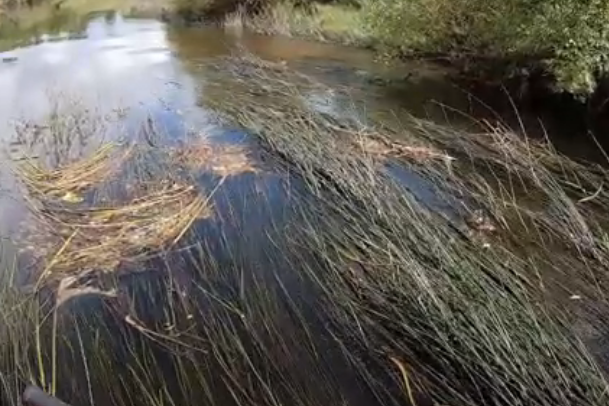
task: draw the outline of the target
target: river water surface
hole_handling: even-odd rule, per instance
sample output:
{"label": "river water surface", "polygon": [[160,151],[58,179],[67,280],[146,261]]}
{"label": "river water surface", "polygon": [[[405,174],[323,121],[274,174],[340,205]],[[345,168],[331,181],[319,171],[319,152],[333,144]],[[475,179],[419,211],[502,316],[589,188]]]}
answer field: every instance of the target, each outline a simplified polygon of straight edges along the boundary
{"label": "river water surface", "polygon": [[[282,251],[272,234],[293,224],[298,216],[290,199],[298,191],[284,175],[264,171],[227,178],[213,196],[214,219],[195,226],[203,254],[193,253],[205,277],[196,277],[184,258],[176,254],[135,265],[137,273],[123,277],[119,299],[80,298],[62,307],[73,312],[77,324],[92,327],[79,333],[78,340],[97,366],[86,364],[66,348],[75,348],[74,323],[61,330],[70,344],[59,347],[58,394],[70,402],[105,404],[151,404],[150,398],[130,398],[132,391],[142,390],[138,370],[145,375],[153,368],[161,381],[150,381],[151,391],[162,386],[176,404],[190,404],[204,398],[211,404],[293,404],[306,398],[308,404],[350,404],[366,406],[401,395],[375,389],[353,371],[342,351],[325,329],[326,320],[316,303],[316,288],[303,282],[301,266],[314,267],[306,252],[293,259]],[[386,110],[400,99],[385,89],[385,80],[410,74],[410,96],[402,106],[422,115],[442,113],[430,102],[436,94],[460,104],[467,100],[464,94],[441,79],[443,73],[425,66],[391,67],[377,62],[369,51],[279,37],[268,37],[211,28],[172,28],[156,20],[127,18],[115,13],[91,16],[74,25],[59,18],[51,30],[34,30],[21,36],[14,46],[2,41],[5,51],[0,54],[0,147],[3,157],[0,180],[4,192],[0,197],[0,232],[4,238],[20,240],[28,220],[27,205],[12,171],[14,160],[42,154],[45,161],[58,164],[65,154],[87,154],[102,141],[121,141],[126,137],[143,143],[142,128],[153,128],[163,146],[174,147],[201,135],[220,144],[254,145],[246,132],[224,125],[205,107],[208,97],[231,97],[230,87],[222,95],[208,93],[208,63],[218,57],[246,53],[294,67],[333,87],[367,89],[351,102],[371,110]],[[179,302],[192,301],[202,313],[181,314],[189,326],[175,337],[202,335],[185,364],[177,364],[156,338],[149,342],[142,326],[178,326],[167,319],[177,293]],[[32,140],[20,138],[20,128],[33,137],[64,117],[80,117],[80,121],[68,121],[65,134],[43,141],[43,150],[31,151]],[[20,245],[20,267],[41,269],[50,264],[38,244]],[[310,95],[313,106],[337,114],[354,114],[348,102],[337,100],[332,94]],[[430,200],[434,198],[429,184],[403,170],[398,175]],[[196,180],[208,191],[217,189],[218,178],[203,175]],[[138,363],[152,355],[156,367]],[[5,259],[16,253],[9,247],[2,252]],[[272,392],[265,386],[269,380],[276,382]],[[201,386],[202,381],[213,385],[213,391]],[[26,271],[22,284],[32,283]],[[201,381],[201,370],[210,376]],[[128,403],[118,394],[127,393]],[[132,324],[136,314],[140,324]]]}
{"label": "river water surface", "polygon": [[[172,28],[156,20],[126,18],[114,12],[88,18],[78,24],[68,24],[62,29],[61,18],[50,34],[41,29],[28,39],[20,38],[19,47],[0,53],[0,146],[12,154],[19,148],[14,139],[15,127],[24,122],[43,123],[54,113],[71,110],[97,117],[120,115],[120,127],[136,129],[149,119],[173,142],[190,132],[212,135],[231,142],[242,139],[244,135],[218,125],[205,105],[206,97],[230,97],[230,88],[224,95],[210,94],[205,91],[209,80],[205,66],[213,58],[247,52],[267,60],[285,63],[304,72],[329,85],[349,89],[362,89],[351,102],[368,112],[406,109],[409,113],[444,120],[446,112],[439,104],[465,109],[470,101],[467,94],[443,79],[443,70],[422,64],[388,65],[378,62],[370,51],[295,39],[263,36],[214,28]],[[0,223],[5,234],[14,231],[20,220],[18,204],[12,196],[4,199]],[[352,114],[351,106],[341,107],[332,95],[324,94],[312,98],[312,102],[323,108],[335,109],[341,114]],[[103,136],[111,139],[124,131],[106,131]],[[385,85],[391,80],[399,80],[399,88]],[[11,184],[10,179],[4,179],[5,188]]]}
{"label": "river water surface", "polygon": [[[88,17],[79,23],[62,26],[61,18],[48,33],[43,29],[28,34],[12,47],[2,40],[5,51],[0,53],[0,148],[4,161],[0,169],[0,235],[11,238],[19,235],[27,214],[8,158],[28,154],[17,130],[25,124],[45,126],[49,118],[68,112],[90,118],[83,125],[99,129],[83,137],[77,131],[69,137],[70,148],[85,152],[102,140],[139,139],[141,128],[153,126],[164,147],[187,144],[193,135],[203,135],[219,144],[254,146],[252,157],[257,158],[255,142],[242,130],[223,124],[205,104],[211,97],[231,98],[230,85],[219,96],[209,83],[218,77],[208,73],[209,62],[219,57],[247,53],[297,69],[330,86],[353,91],[353,99],[347,101],[331,93],[309,95],[311,105],[336,115],[398,111],[456,125],[469,125],[470,119],[458,120],[483,104],[444,78],[444,70],[423,63],[383,64],[370,51],[282,37],[271,37],[215,28],[175,28],[155,20],[128,18],[113,12]],[[132,306],[142,321],[154,324],[173,294],[191,297],[208,305],[208,313],[200,314],[207,336],[203,338],[205,355],[232,349],[225,360],[218,356],[204,366],[211,371],[214,396],[202,388],[191,387],[192,393],[184,389],[183,377],[160,344],[151,351],[159,356],[156,365],[165,366],[165,391],[180,390],[185,404],[206,395],[209,404],[295,404],[301,392],[309,398],[307,405],[348,404],[366,406],[389,403],[401,395],[364,382],[345,359],[358,358],[345,350],[345,343],[324,330],[326,319],[315,303],[316,288],[303,283],[296,269],[306,266],[307,252],[294,258],[281,254],[280,244],[273,240],[273,230],[285,229],[299,219],[291,200],[299,188],[283,175],[263,170],[227,179],[214,196],[215,220],[199,224],[196,231],[213,258],[199,258],[204,269],[231,269],[226,275],[207,274],[206,280],[194,283],[190,274],[177,271],[182,259],[172,256],[146,264],[156,273],[175,272],[176,287],[169,295],[155,278],[126,277],[126,284],[135,301]],[[394,175],[424,202],[450,211],[435,195],[433,185],[402,168],[396,168]],[[129,379],[131,370],[107,372],[93,388],[96,404],[118,404],[104,388],[104,379],[115,379],[127,392],[139,383]],[[91,382],[79,365],[61,364],[68,376],[76,369],[81,372],[60,387],[60,393],[84,401],[90,394],[84,390]],[[125,310],[94,301],[90,303],[75,301],[73,306],[84,324],[95,323],[89,311],[116,316]],[[265,356],[279,364],[260,378],[252,365]],[[277,399],[265,398],[264,378],[277,383]],[[121,364],[134,355],[118,342],[115,362]],[[213,190],[218,180],[203,175],[197,179],[208,190]],[[274,312],[277,320],[256,320],[256,312]],[[363,357],[358,359],[373,376],[376,368]],[[366,378],[377,383],[396,378],[378,375]],[[124,327],[108,328],[111,336],[124,334]],[[304,339],[322,352],[304,350]],[[280,346],[271,341],[278,330],[283,340]],[[148,398],[131,400],[130,404],[151,404]],[[225,380],[239,375],[240,379],[233,387]],[[244,346],[232,336],[245,333]],[[131,324],[131,330],[143,331],[140,325]],[[100,339],[94,332],[86,343]],[[249,390],[261,399],[246,397]],[[261,298],[272,303],[267,310]],[[138,365],[146,372],[146,361]],[[97,118],[105,124],[96,128]],[[234,386],[244,391],[235,395]],[[200,317],[189,313],[185,319]]]}

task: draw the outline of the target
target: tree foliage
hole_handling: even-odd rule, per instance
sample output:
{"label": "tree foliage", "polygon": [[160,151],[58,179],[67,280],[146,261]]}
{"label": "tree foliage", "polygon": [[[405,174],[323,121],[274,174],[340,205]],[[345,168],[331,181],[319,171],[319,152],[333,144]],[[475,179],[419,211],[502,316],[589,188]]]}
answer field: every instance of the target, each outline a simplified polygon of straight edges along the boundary
{"label": "tree foliage", "polygon": [[593,91],[599,79],[609,73],[609,0],[365,0],[364,5],[367,27],[380,41],[391,49],[400,52],[432,52],[507,58],[514,56],[527,56],[541,60],[554,75],[562,88],[575,93],[588,94]]}

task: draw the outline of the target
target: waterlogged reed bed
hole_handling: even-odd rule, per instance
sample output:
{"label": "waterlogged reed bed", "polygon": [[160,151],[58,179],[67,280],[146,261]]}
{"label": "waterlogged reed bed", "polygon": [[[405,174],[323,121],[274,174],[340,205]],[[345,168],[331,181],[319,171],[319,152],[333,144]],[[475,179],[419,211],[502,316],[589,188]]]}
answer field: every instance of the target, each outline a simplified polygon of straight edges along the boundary
{"label": "waterlogged reed bed", "polygon": [[[167,214],[156,211],[164,208],[172,215],[190,215],[186,204],[169,205],[150,198],[156,190],[162,200],[166,194],[190,196],[196,190],[178,188],[166,179],[212,178],[215,189],[205,196],[207,204],[241,174],[256,172],[244,148],[209,146],[215,152],[206,163],[196,151],[207,150],[203,142],[180,150],[163,146],[155,140],[132,148],[128,158],[113,161],[120,167],[109,177],[91,179],[81,188],[58,188],[54,183],[72,176],[39,176],[54,187],[36,188],[26,186],[31,177],[17,171],[36,219],[50,225],[56,235],[60,226],[68,229],[39,267],[42,276],[34,290],[26,289],[10,277],[3,285],[1,316],[6,333],[0,338],[0,376],[5,404],[19,404],[19,393],[27,382],[35,384],[73,404],[161,405],[206,402],[225,405],[331,404],[360,401],[368,405],[373,398],[350,373],[348,364],[319,321],[314,334],[314,320],[320,321],[319,312],[312,310],[305,287],[298,282],[296,289],[303,297],[293,296],[288,285],[304,278],[294,268],[278,219],[259,225],[255,214],[265,212],[264,208],[244,211],[243,207],[262,205],[268,197],[229,200],[221,218],[228,219],[215,225],[216,219],[197,220],[177,244],[148,244],[146,254],[133,259],[130,249],[140,246],[124,238],[136,234],[146,240],[152,237],[150,227],[162,226]],[[94,167],[86,156],[61,167],[61,174],[71,173],[70,168]],[[108,257],[134,262],[131,267],[106,267]],[[258,196],[261,185],[254,183],[244,196]],[[246,222],[230,234],[223,224],[232,223]],[[259,227],[259,233],[251,233],[249,225]],[[102,154],[93,152],[89,157],[95,161]],[[66,198],[68,191],[79,199]],[[85,259],[82,254],[95,251]]]}
{"label": "waterlogged reed bed", "polygon": [[[406,388],[406,395],[426,398],[442,404],[486,404],[585,405],[606,403],[607,380],[585,344],[602,326],[596,316],[585,312],[586,307],[603,308],[607,271],[605,217],[607,200],[602,188],[608,173],[601,168],[569,161],[546,145],[533,145],[504,129],[487,129],[484,134],[468,134],[414,119],[403,127],[390,128],[376,123],[341,120],[310,105],[310,95],[321,87],[278,65],[269,73],[265,65],[236,59],[229,62],[239,68],[225,69],[222,61],[218,70],[231,72],[242,89],[238,94],[235,86],[230,94],[239,104],[222,100],[211,103],[221,114],[256,135],[265,149],[305,182],[317,199],[302,208],[310,220],[294,227],[289,239],[318,255],[318,267],[310,268],[310,276],[317,280],[336,316],[337,336],[355,342],[356,354],[378,353],[377,364],[411,374],[413,381]],[[454,210],[439,213],[428,206],[408,184],[402,184],[392,176],[389,166],[370,154],[350,148],[352,142],[365,137],[388,139],[407,150],[410,143],[433,153],[424,162],[406,154],[392,157],[436,185],[438,193],[454,203]],[[586,326],[585,334],[573,325],[575,312]],[[556,300],[556,285],[570,293],[565,300]],[[273,104],[266,105],[259,95],[268,95]]]}
{"label": "waterlogged reed bed", "polygon": [[412,124],[420,136],[447,150],[457,158],[450,172],[437,168],[426,168],[427,176],[435,182],[442,184],[454,194],[464,196],[476,210],[483,211],[500,230],[495,239],[501,242],[498,248],[507,249],[529,263],[538,275],[535,284],[553,300],[557,297],[586,297],[593,300],[605,300],[607,287],[606,270],[609,263],[607,237],[609,196],[605,189],[609,174],[606,169],[596,164],[576,162],[556,152],[549,141],[532,143],[504,127],[491,127],[486,123],[481,123],[482,133],[473,135],[456,131],[450,131],[440,126],[414,120]]}
{"label": "waterlogged reed bed", "polygon": [[93,273],[107,273],[137,262],[139,257],[148,255],[151,250],[160,250],[177,243],[196,220],[211,216],[209,200],[200,194],[196,187],[173,175],[159,174],[129,187],[120,197],[97,199],[112,181],[122,183],[123,179],[113,179],[113,175],[125,170],[122,166],[137,165],[138,161],[130,162],[130,157],[138,158],[134,147],[121,148],[111,145],[103,145],[89,156],[56,168],[45,168],[37,165],[32,158],[17,162],[15,173],[26,191],[24,195],[31,213],[29,227],[33,232],[25,236],[27,245],[35,250],[44,265],[42,273],[38,277],[38,283],[76,275],[82,279]]}
{"label": "waterlogged reed bed", "polygon": [[[322,182],[329,181],[331,186],[340,186],[342,190],[375,198],[375,188],[386,188],[386,182],[375,182],[378,177],[395,179],[393,168],[396,164],[423,179],[434,188],[437,199],[446,202],[440,214],[455,227],[469,236],[477,235],[485,248],[496,237],[524,247],[530,243],[542,251],[551,251],[560,245],[574,251],[572,256],[582,262],[581,254],[592,255],[603,269],[606,264],[606,235],[608,194],[605,186],[609,174],[599,165],[576,162],[556,152],[550,142],[532,142],[503,127],[479,123],[479,133],[466,132],[405,115],[397,115],[402,121],[391,120],[380,123],[362,115],[350,114],[348,119],[339,118],[343,106],[350,96],[349,92],[331,89],[280,64],[269,68],[269,62],[260,63],[251,58],[221,60],[215,67],[220,72],[230,72],[235,76],[232,94],[240,95],[231,100],[210,101],[220,114],[257,134],[264,147],[309,175],[304,180],[317,186]],[[326,106],[316,106],[314,102],[318,94],[328,95],[336,110],[328,112]],[[405,184],[414,193],[418,203],[430,206],[430,202],[421,197],[416,185]]]}
{"label": "waterlogged reed bed", "polygon": [[[45,208],[33,211],[46,221],[60,220],[71,227],[40,269],[60,271],[62,283],[46,284],[27,294],[15,281],[16,262],[8,260],[0,301],[0,377],[6,404],[15,404],[24,383],[34,383],[74,404],[171,405],[202,403],[229,405],[433,405],[606,405],[607,384],[595,336],[602,337],[607,274],[605,169],[571,161],[544,144],[533,144],[504,129],[487,128],[476,135],[409,118],[402,126],[377,123],[367,117],[342,114],[350,95],[324,86],[282,65],[241,58],[222,60],[210,71],[219,74],[207,87],[231,85],[231,100],[207,99],[226,122],[246,129],[260,145],[265,169],[275,169],[267,178],[244,149],[196,143],[181,151],[149,138],[118,163],[129,168],[110,173],[121,181],[73,183],[67,176],[21,176],[24,185],[30,179],[61,183],[61,187],[24,188]],[[79,262],[68,248],[95,223],[96,231],[111,230],[120,246],[133,246],[126,238],[132,231],[147,241],[157,235],[150,228],[163,225],[166,212],[187,216],[194,223],[171,221],[187,231],[176,245],[151,242],[134,264],[138,272],[112,272],[78,281],[69,266]],[[417,186],[396,178],[396,168],[418,175],[445,205],[432,205]],[[217,216],[200,221],[186,208],[200,198]],[[113,251],[90,233],[91,246],[100,247],[89,263]],[[228,189],[232,181],[254,179],[244,194]],[[200,178],[212,177],[214,188],[201,188]],[[172,196],[167,205],[149,197]],[[329,97],[332,108],[315,102]],[[91,167],[76,159],[76,168]],[[183,201],[191,192],[199,198]],[[66,259],[59,269],[55,258]]]}
{"label": "waterlogged reed bed", "polygon": [[[5,320],[17,324],[31,316],[32,323],[20,328],[9,324],[14,341],[1,342],[2,376],[7,382],[6,394],[12,405],[23,382],[35,382],[74,404],[91,404],[150,405],[195,403],[204,399],[211,404],[234,405],[324,404],[341,402],[369,404],[373,399],[352,376],[348,364],[321,323],[316,328],[312,321],[323,313],[311,311],[286,283],[297,275],[289,272],[294,266],[279,239],[276,254],[266,258],[261,252],[251,255],[236,249],[241,244],[253,247],[256,241],[246,239],[221,243],[232,255],[223,256],[204,241],[184,252],[164,255],[154,263],[140,264],[156,270],[156,277],[121,279],[118,291],[114,297],[91,295],[64,304],[59,308],[39,303],[39,299],[29,296],[18,300],[31,306],[16,306],[7,294],[5,309],[19,309],[3,315]],[[284,235],[269,227],[267,236],[275,240]],[[257,235],[257,249],[262,243]]]}

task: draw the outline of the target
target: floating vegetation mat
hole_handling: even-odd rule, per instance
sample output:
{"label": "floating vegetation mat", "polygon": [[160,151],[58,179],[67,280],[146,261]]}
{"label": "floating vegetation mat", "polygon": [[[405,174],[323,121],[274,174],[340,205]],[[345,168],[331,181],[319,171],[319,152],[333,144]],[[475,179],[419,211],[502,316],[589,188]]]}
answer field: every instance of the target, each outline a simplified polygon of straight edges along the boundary
{"label": "floating vegetation mat", "polygon": [[179,241],[196,219],[208,217],[212,214],[209,204],[193,186],[176,184],[119,206],[111,207],[89,207],[57,206],[53,208],[47,208],[35,214],[37,226],[42,226],[41,233],[30,235],[33,240],[29,245],[37,250],[37,255],[45,259],[46,267],[41,275],[43,279],[60,275],[76,274],[83,275],[96,271],[105,272],[112,272],[119,269],[120,265],[132,262],[149,251],[162,249],[172,245]]}
{"label": "floating vegetation mat", "polygon": [[93,187],[102,183],[113,175],[123,162],[128,159],[133,149],[120,150],[118,144],[105,144],[96,151],[92,156],[78,160],[62,167],[49,169],[37,164],[33,159],[22,160],[18,165],[16,170],[19,177],[33,198],[58,198],[67,202],[74,203],[81,201],[81,193]]}
{"label": "floating vegetation mat", "polygon": [[258,171],[249,157],[245,148],[237,145],[225,145],[213,144],[207,141],[200,141],[200,142],[180,148],[174,149],[171,153],[173,161],[179,165],[193,172],[204,171],[208,171],[222,177],[227,177],[240,175],[246,173],[255,173]]}
{"label": "floating vegetation mat", "polygon": [[96,272],[106,273],[114,272],[155,251],[166,249],[178,242],[197,219],[211,217],[209,200],[202,196],[197,188],[184,180],[171,178],[165,173],[153,183],[147,182],[142,191],[124,199],[107,201],[103,204],[86,202],[80,195],[83,191],[96,191],[115,171],[129,156],[133,149],[116,154],[113,146],[104,146],[90,157],[58,170],[46,172],[25,161],[18,173],[28,192],[27,198],[32,214],[24,238],[28,249],[40,265],[39,283],[59,279],[68,276],[84,276]]}
{"label": "floating vegetation mat", "polygon": [[442,152],[434,147],[409,145],[393,140],[388,137],[378,134],[366,134],[352,138],[352,142],[365,154],[380,158],[386,158],[390,157],[407,159],[417,162],[424,163],[433,160],[439,160],[447,162],[451,162],[455,159],[447,154]]}

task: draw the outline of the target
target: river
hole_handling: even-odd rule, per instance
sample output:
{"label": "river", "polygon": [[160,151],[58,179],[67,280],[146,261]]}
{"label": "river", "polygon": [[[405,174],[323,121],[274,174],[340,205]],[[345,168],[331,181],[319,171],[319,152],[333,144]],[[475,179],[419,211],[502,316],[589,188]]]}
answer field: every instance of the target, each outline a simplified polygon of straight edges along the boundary
{"label": "river", "polygon": [[[120,114],[120,126],[135,129],[148,119],[152,120],[172,142],[192,132],[211,135],[227,140],[242,139],[243,135],[219,125],[205,104],[208,97],[230,97],[230,88],[222,95],[206,93],[207,74],[206,63],[216,58],[241,52],[251,53],[267,60],[285,63],[331,86],[357,91],[353,103],[369,112],[403,110],[415,115],[445,120],[447,116],[460,117],[443,106],[467,111],[472,102],[469,95],[444,78],[444,69],[417,63],[391,65],[377,62],[371,51],[282,37],[271,37],[214,28],[174,28],[155,20],[125,18],[114,12],[94,15],[76,23],[70,18],[58,18],[50,34],[41,29],[28,38],[19,37],[20,46],[0,53],[0,131],[5,150],[14,154],[19,148],[14,139],[15,127],[22,123],[43,123],[55,112],[87,114],[97,118]],[[10,233],[21,226],[20,205],[12,196],[4,199],[1,224],[3,232]],[[316,104],[338,108],[332,95],[317,95]],[[115,125],[112,131],[105,130],[104,137],[112,139],[127,133]],[[11,184],[10,178],[4,180],[5,187]],[[351,114],[347,105],[344,114]]]}
{"label": "river", "polygon": [[[181,147],[200,135],[220,146],[247,146],[258,169],[222,180],[206,175],[195,178],[206,191],[213,191],[214,218],[194,226],[204,253],[195,254],[205,276],[198,279],[189,273],[188,260],[175,253],[165,253],[143,264],[130,262],[126,267],[135,271],[121,280],[124,286],[110,306],[97,296],[69,303],[74,316],[60,316],[60,328],[65,325],[70,344],[60,350],[58,393],[83,404],[95,398],[97,404],[159,404],[192,404],[196,399],[222,405],[263,404],[317,404],[384,405],[400,403],[400,381],[372,354],[350,353],[352,336],[337,337],[329,325],[326,306],[315,301],[322,294],[301,276],[316,267],[308,252],[288,255],[274,236],[303,219],[294,200],[302,190],[292,179],[270,170],[257,144],[245,131],[223,122],[207,104],[213,98],[232,98],[231,87],[210,86],[217,76],[210,74],[209,63],[223,56],[250,54],[298,70],[341,92],[340,98],[331,91],[308,95],[308,100],[316,109],[361,120],[377,114],[413,115],[460,128],[471,128],[483,120],[530,128],[530,136],[539,137],[556,129],[570,135],[580,130],[537,110],[516,115],[509,96],[497,103],[481,100],[446,77],[446,68],[422,62],[382,63],[372,51],[292,38],[266,36],[214,27],[171,27],[160,21],[125,17],[112,11],[75,20],[56,18],[51,26],[17,35],[15,42],[3,38],[0,56],[0,149],[4,160],[0,172],[0,234],[10,239],[21,236],[29,213],[12,170],[14,158],[29,158],[28,141],[19,137],[21,127],[46,129],[50,119],[61,119],[66,112],[82,119],[66,123],[71,132],[45,143],[44,159],[57,164],[67,155],[85,153],[102,141],[147,141],[167,149]],[[395,168],[393,174],[424,203],[445,213],[452,210],[431,182],[403,168]],[[559,139],[558,145],[574,155],[589,157],[588,147]],[[41,246],[30,246],[24,265],[47,254]],[[159,139],[151,140],[142,135],[142,129],[152,126]],[[43,258],[43,268],[50,268],[55,259]],[[87,326],[86,332],[71,328],[75,319],[77,326]],[[149,326],[164,328],[163,338]],[[148,397],[131,398],[138,389]],[[174,353],[165,350],[180,341]],[[86,360],[88,351],[100,360]],[[196,302],[199,313],[187,309]],[[111,391],[120,386],[120,396]]]}

